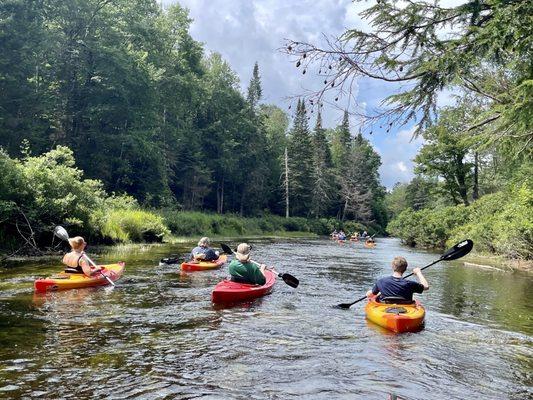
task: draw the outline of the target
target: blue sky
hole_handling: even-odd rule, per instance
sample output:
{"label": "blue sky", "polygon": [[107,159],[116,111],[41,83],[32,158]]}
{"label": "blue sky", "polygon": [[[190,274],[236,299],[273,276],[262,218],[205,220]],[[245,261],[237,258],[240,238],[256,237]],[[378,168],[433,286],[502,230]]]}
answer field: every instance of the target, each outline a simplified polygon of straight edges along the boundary
{"label": "blue sky", "polygon": [[[288,112],[289,97],[304,93],[308,89],[319,88],[323,79],[310,72],[303,76],[289,57],[278,50],[287,38],[319,44],[324,40],[322,35],[337,36],[348,28],[367,28],[367,23],[358,16],[359,12],[370,5],[371,1],[354,2],[347,0],[178,0],[180,4],[189,9],[192,20],[191,35],[197,40],[204,43],[206,50],[220,53],[229,63],[240,78],[243,91],[249,83],[254,63],[258,61],[263,87],[263,102],[275,104]],[[382,184],[390,189],[397,182],[408,182],[413,176],[413,158],[423,143],[422,139],[412,139],[412,126],[396,126],[388,133],[376,126],[372,135],[365,134],[382,158],[381,176]],[[359,105],[368,109],[379,104],[393,89],[386,83],[362,79],[356,82],[353,91]],[[342,117],[342,110],[325,105],[323,109],[324,126],[335,127]],[[358,121],[351,119],[352,131],[356,134]],[[460,0],[445,0],[446,5],[455,5]],[[168,5],[177,1],[164,0],[163,4]],[[443,102],[447,102],[449,96],[444,96]]]}

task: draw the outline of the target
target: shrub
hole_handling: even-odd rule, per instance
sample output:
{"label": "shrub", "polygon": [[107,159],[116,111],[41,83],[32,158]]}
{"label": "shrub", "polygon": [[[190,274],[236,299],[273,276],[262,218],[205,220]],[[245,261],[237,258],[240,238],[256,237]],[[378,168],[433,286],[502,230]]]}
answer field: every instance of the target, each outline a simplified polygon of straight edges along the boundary
{"label": "shrub", "polygon": [[108,212],[101,229],[101,233],[104,238],[108,238],[116,242],[135,242],[146,241],[150,242],[162,240],[163,236],[169,233],[168,229],[165,225],[162,217],[147,211],[139,210],[115,209]]}

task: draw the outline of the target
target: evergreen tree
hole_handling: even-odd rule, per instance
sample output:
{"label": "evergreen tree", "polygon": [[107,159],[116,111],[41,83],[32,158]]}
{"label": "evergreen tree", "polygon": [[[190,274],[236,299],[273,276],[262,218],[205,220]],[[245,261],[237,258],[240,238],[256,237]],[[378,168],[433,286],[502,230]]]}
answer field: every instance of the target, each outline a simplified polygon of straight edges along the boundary
{"label": "evergreen tree", "polygon": [[253,110],[257,107],[262,95],[261,81],[260,80],[258,63],[256,61],[253,70],[252,79],[251,77],[250,83],[247,90],[247,100]]}
{"label": "evergreen tree", "polygon": [[334,166],[340,171],[337,172],[342,173],[343,166],[346,165],[346,157],[348,156],[349,150],[351,143],[351,137],[349,123],[349,113],[345,110],[343,117],[342,123],[335,129],[334,134],[332,139],[331,150],[332,158]]}
{"label": "evergreen tree", "polygon": [[304,102],[299,100],[297,106],[296,114],[290,136],[288,148],[290,196],[291,215],[296,216],[309,216],[311,209],[311,205],[313,186],[313,159],[312,140],[309,131],[305,106]]}
{"label": "evergreen tree", "polygon": [[334,191],[332,165],[331,155],[328,141],[326,137],[325,130],[322,126],[322,119],[320,111],[317,116],[316,124],[312,140],[314,153],[313,156],[313,186],[311,211],[313,216],[318,217],[324,216],[329,209],[334,195]]}

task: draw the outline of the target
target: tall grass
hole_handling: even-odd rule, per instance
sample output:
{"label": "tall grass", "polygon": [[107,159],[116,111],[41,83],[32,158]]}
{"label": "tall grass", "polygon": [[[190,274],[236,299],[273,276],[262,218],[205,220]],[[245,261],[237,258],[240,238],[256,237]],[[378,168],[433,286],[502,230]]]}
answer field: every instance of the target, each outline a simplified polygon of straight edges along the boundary
{"label": "tall grass", "polygon": [[126,242],[161,241],[164,235],[169,233],[169,231],[160,215],[145,211],[136,209],[115,209],[108,212],[102,225],[100,233],[104,238],[108,238],[115,242]]}
{"label": "tall grass", "polygon": [[353,221],[341,222],[335,219],[309,219],[297,217],[286,218],[268,214],[261,217],[246,218],[231,214],[218,214],[170,210],[161,210],[160,214],[164,217],[165,223],[173,234],[178,236],[201,235],[218,235],[227,236],[258,235],[279,232],[307,232],[322,235],[327,235],[334,229],[343,229],[351,232],[366,230],[372,233],[375,231]]}

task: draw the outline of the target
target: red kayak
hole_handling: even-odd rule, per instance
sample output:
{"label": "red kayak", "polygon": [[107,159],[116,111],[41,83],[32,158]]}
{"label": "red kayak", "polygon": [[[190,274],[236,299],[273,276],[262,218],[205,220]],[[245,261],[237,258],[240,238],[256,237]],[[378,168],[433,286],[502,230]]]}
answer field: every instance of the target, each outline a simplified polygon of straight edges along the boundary
{"label": "red kayak", "polygon": [[216,285],[212,293],[212,303],[222,304],[235,303],[243,301],[250,300],[264,296],[272,291],[274,285],[276,280],[276,274],[268,270],[265,271],[266,283],[263,285],[255,285],[238,283],[226,279]]}

